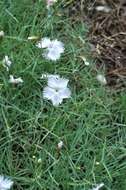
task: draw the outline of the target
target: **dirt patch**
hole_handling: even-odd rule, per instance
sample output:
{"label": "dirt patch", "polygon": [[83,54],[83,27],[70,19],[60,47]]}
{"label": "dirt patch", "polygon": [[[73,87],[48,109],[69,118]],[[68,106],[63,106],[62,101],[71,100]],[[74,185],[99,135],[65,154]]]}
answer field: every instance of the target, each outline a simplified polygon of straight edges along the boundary
{"label": "dirt patch", "polygon": [[84,20],[84,22],[87,22],[89,26],[89,39],[92,45],[92,49],[93,55],[97,59],[98,65],[99,67],[105,66],[106,70],[106,74],[108,81],[109,85],[118,87],[126,85],[126,0],[96,0],[81,1],[75,0],[73,6],[69,12],[70,16],[72,16],[74,20],[79,18]]}

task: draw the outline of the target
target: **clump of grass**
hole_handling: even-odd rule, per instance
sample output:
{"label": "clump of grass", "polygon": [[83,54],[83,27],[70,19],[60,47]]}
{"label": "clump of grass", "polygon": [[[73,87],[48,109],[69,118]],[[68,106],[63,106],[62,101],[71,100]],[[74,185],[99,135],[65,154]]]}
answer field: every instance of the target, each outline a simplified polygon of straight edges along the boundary
{"label": "clump of grass", "polygon": [[[94,63],[89,56],[89,45],[86,38],[87,29],[84,23],[73,25],[69,22],[69,18],[62,18],[57,8],[51,18],[47,18],[47,13],[43,1],[32,1],[28,0],[18,1],[13,0],[11,1],[4,1],[0,3],[0,14],[1,18],[0,25],[1,30],[5,30],[5,36],[1,42],[1,50],[0,55],[1,61],[5,54],[10,56],[13,64],[8,73],[1,65],[0,80],[0,104],[1,108],[0,117],[0,173],[5,173],[13,178],[15,184],[13,189],[28,189],[32,190],[51,189],[72,189],[76,190],[87,189],[98,183],[104,182],[107,190],[117,189],[125,190],[126,186],[125,177],[125,172],[126,168],[125,159],[126,120],[125,113],[126,108],[125,104],[126,96],[124,92],[119,93],[101,85],[96,81],[97,70]],[[46,83],[40,80],[41,74],[45,72],[48,73],[57,73],[70,79],[70,85],[72,93],[72,98],[65,101],[59,108],[54,108],[51,103],[43,100],[42,94],[42,90]],[[49,36],[51,38],[57,38],[64,42],[65,46],[65,53],[57,63],[50,62],[41,57],[41,52],[35,46],[36,42],[28,41],[27,37],[33,35],[41,37]],[[9,75],[12,73],[23,78],[24,82],[22,85],[14,86],[8,83]],[[90,64],[88,68],[80,58],[79,55],[88,57]],[[61,139],[65,146],[59,152],[57,145]]]}

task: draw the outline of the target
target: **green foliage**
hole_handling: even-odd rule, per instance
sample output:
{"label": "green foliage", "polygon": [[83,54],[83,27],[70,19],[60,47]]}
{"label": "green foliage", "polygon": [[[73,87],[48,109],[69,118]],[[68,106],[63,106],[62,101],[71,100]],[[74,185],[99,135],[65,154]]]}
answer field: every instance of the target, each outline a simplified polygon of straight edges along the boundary
{"label": "green foliage", "polygon": [[[97,69],[94,62],[90,59],[89,46],[86,36],[87,32],[86,26],[82,23],[72,26],[68,18],[62,18],[58,9],[56,7],[55,14],[48,19],[44,1],[18,0],[5,0],[0,2],[0,29],[5,31],[5,38],[0,43],[1,47],[0,56],[1,61],[5,55],[9,55],[13,63],[9,73],[1,65],[0,70],[0,156],[0,173],[11,176],[15,183],[13,189],[46,190],[87,190],[97,183],[104,182],[106,190],[126,190],[126,184],[125,177],[126,169],[126,146],[125,142],[126,136],[126,96],[124,92],[118,93],[114,92],[108,87],[101,86],[96,80]],[[46,83],[40,80],[41,74],[46,72],[51,73],[57,73],[66,78],[70,78],[70,86],[72,93],[72,98],[65,101],[59,108],[54,108],[50,102],[42,100],[42,90]],[[27,37],[33,35],[44,37],[57,38],[65,43],[65,53],[57,63],[46,61],[41,55],[43,52],[35,47],[36,42],[27,40]],[[23,85],[15,86],[8,83],[9,75],[11,74],[22,77],[24,81]],[[59,152],[57,149],[57,144],[61,139],[64,143],[64,148]],[[91,62],[88,68],[80,58],[83,55]],[[37,161],[41,157],[41,164]]]}

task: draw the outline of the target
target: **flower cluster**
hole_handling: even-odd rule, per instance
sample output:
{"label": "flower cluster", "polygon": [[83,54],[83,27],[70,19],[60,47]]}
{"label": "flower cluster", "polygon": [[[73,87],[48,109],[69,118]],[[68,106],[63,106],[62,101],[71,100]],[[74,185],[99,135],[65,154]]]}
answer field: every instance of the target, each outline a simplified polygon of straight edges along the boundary
{"label": "flower cluster", "polygon": [[[12,63],[8,56],[6,55],[2,61],[3,67],[7,68],[6,69],[7,72],[8,70],[8,73],[10,68],[12,64]],[[12,75],[10,75],[9,83],[16,84],[23,83],[23,81],[21,77],[17,78],[13,78],[15,77]]]}

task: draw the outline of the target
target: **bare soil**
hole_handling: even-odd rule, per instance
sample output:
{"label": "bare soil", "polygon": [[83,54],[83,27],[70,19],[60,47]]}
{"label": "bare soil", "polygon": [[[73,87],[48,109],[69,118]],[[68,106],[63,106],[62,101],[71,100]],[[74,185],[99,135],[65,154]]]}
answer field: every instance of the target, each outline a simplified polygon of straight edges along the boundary
{"label": "bare soil", "polygon": [[[110,85],[118,88],[126,86],[126,0],[94,0],[96,1],[87,0],[83,1],[75,0],[73,6],[69,12],[70,15],[74,21],[76,20],[83,19],[84,22],[88,23],[89,29],[89,38],[91,45],[92,52],[93,56],[97,59],[98,67],[105,67],[106,69],[106,76],[108,80],[108,84]],[[104,11],[98,11],[97,8],[99,6],[107,7],[108,9],[107,11],[103,10]]]}

